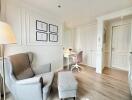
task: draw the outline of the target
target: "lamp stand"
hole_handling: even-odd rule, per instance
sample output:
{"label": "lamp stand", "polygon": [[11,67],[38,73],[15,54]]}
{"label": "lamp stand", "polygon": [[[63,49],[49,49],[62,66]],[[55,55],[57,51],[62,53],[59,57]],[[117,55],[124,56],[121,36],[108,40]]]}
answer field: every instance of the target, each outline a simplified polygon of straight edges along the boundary
{"label": "lamp stand", "polygon": [[3,43],[1,46],[2,59],[2,67],[3,79],[3,92],[4,100],[6,100],[6,94],[5,91],[6,93],[5,80],[5,72],[4,59],[4,48],[5,50],[4,45]]}

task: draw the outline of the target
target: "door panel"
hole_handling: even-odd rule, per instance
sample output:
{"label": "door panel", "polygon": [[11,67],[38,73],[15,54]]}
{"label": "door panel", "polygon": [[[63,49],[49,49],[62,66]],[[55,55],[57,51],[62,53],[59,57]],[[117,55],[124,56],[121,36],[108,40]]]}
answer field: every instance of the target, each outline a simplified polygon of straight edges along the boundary
{"label": "door panel", "polygon": [[128,70],[128,57],[129,51],[130,37],[131,29],[130,24],[124,24],[126,25],[114,26],[113,29],[112,46],[112,58],[111,56],[112,62],[112,67],[119,68],[124,70]]}

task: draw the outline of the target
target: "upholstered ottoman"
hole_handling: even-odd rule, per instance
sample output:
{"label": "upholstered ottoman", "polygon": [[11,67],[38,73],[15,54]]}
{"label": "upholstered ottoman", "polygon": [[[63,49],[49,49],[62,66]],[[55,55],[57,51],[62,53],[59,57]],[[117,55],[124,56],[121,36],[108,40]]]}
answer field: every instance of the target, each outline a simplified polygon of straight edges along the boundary
{"label": "upholstered ottoman", "polygon": [[61,99],[73,97],[75,99],[77,92],[77,82],[74,76],[71,71],[68,71],[64,72],[59,72],[58,75],[58,84],[59,98]]}

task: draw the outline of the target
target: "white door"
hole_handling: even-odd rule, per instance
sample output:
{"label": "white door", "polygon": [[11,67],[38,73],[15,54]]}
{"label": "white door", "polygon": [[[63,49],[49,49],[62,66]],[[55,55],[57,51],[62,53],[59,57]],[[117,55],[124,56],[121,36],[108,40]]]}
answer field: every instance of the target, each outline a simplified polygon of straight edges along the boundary
{"label": "white door", "polygon": [[111,66],[117,68],[125,70],[128,70],[129,66],[128,68],[129,63],[128,65],[129,58],[128,60],[129,51],[130,39],[131,29],[131,25],[129,24],[123,24],[125,25],[113,26],[112,31],[113,31],[112,42],[112,53],[111,62]]}

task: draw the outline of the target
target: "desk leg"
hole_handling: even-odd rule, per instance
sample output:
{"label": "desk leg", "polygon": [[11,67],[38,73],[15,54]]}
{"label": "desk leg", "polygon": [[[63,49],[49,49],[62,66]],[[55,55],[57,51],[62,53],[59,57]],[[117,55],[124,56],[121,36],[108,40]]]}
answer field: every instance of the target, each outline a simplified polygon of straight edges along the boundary
{"label": "desk leg", "polygon": [[70,70],[70,66],[69,63],[70,65],[69,57],[68,55],[68,70]]}

